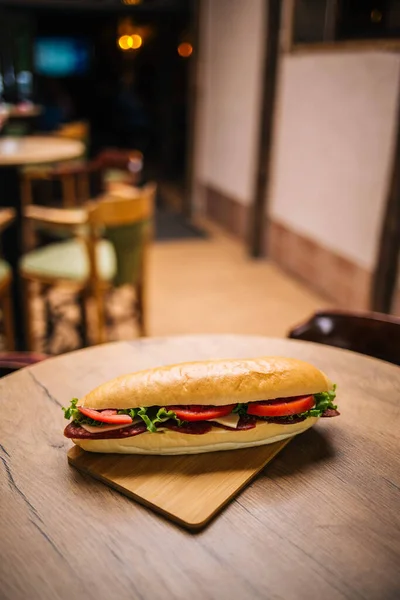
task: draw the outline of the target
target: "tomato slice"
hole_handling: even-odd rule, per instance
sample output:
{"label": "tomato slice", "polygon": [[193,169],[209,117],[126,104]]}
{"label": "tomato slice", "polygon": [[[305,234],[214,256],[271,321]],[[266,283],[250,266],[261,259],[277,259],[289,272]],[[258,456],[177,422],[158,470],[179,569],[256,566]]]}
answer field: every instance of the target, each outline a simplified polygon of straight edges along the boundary
{"label": "tomato slice", "polygon": [[247,414],[261,416],[282,416],[293,415],[308,411],[315,405],[315,401],[314,396],[310,395],[311,396],[302,396],[284,399],[280,399],[262,402],[252,402],[248,404]]}
{"label": "tomato slice", "polygon": [[117,414],[117,410],[108,410],[98,411],[93,409],[78,407],[79,411],[85,416],[97,421],[105,423],[114,424],[118,424],[123,425],[132,423],[132,418],[128,415]]}
{"label": "tomato slice", "polygon": [[201,405],[189,405],[167,406],[165,410],[170,410],[174,411],[178,418],[185,421],[200,421],[214,419],[225,416],[231,413],[234,408],[235,408],[236,404],[223,406]]}

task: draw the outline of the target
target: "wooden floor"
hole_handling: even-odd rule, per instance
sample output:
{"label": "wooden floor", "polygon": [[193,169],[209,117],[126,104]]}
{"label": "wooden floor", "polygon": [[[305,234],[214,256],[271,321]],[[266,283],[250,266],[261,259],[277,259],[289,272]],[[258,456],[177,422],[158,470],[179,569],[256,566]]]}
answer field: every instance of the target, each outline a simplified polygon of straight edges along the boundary
{"label": "wooden floor", "polygon": [[242,244],[213,228],[211,238],[207,240],[193,240],[157,243],[153,249],[150,264],[149,307],[149,327],[151,335],[187,334],[192,333],[242,333],[275,336],[285,336],[289,328],[304,319],[317,309],[327,307],[330,303],[284,273],[280,269],[264,260],[255,261],[247,258]]}
{"label": "wooden floor", "polygon": [[[151,250],[149,270],[148,311],[149,335],[156,336],[201,333],[235,333],[285,337],[290,328],[306,318],[317,309],[328,306],[326,301],[284,273],[280,269],[264,260],[255,261],[247,258],[243,245],[207,224],[211,236],[207,239],[194,239],[156,243]],[[37,290],[34,298],[33,317],[35,349],[57,355],[81,347],[79,331],[80,315],[74,294],[64,288],[56,287],[47,292],[46,300]],[[106,307],[110,320],[107,337],[110,341],[136,338],[137,334],[136,323],[132,316],[134,297],[129,285],[114,291],[107,300]],[[51,314],[58,314],[50,337],[46,331],[46,305],[51,307]]]}

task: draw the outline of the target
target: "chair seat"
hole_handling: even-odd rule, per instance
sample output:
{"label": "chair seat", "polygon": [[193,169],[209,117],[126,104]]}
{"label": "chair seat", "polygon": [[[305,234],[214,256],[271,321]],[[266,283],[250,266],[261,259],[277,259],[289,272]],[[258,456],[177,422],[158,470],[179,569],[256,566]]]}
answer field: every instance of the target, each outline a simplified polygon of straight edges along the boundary
{"label": "chair seat", "polygon": [[1,259],[0,260],[0,281],[3,281],[5,278],[10,272],[10,266],[5,260]]}
{"label": "chair seat", "polygon": [[[24,274],[63,279],[75,281],[81,281],[88,278],[90,269],[88,256],[84,242],[77,239],[51,244],[35,250],[23,256],[20,263],[21,270]],[[106,240],[102,240],[98,243],[97,250],[97,262],[100,278],[104,281],[110,281],[114,279],[117,271],[117,264],[115,252],[113,244]]]}
{"label": "chair seat", "polygon": [[115,169],[107,169],[103,175],[105,183],[124,182],[129,181],[130,177],[130,173],[126,170],[114,168]]}

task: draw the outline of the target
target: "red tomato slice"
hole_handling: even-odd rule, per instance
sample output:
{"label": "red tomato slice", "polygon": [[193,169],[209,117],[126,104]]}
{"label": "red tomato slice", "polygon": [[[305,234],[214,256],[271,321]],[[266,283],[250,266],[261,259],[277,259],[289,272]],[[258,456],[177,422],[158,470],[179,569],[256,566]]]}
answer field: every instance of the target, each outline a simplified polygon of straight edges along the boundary
{"label": "red tomato slice", "polygon": [[231,413],[236,404],[221,406],[188,405],[168,406],[165,409],[174,411],[178,418],[185,421],[200,421],[213,419],[225,416]]}
{"label": "red tomato slice", "polygon": [[272,400],[273,401],[259,402],[252,402],[248,404],[247,414],[261,416],[282,416],[293,415],[308,411],[316,404],[313,395],[309,396],[301,396],[292,398]]}
{"label": "red tomato slice", "polygon": [[79,411],[85,416],[97,421],[105,423],[114,424],[120,424],[120,425],[132,423],[132,418],[128,415],[122,415],[117,414],[117,410],[108,410],[98,411],[93,409],[78,407]]}

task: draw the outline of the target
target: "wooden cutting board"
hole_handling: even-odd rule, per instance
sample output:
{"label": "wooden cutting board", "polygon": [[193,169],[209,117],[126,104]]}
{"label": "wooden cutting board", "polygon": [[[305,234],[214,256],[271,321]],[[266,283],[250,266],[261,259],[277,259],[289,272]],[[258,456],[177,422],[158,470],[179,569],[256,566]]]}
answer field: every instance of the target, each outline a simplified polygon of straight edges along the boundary
{"label": "wooden cutting board", "polygon": [[189,529],[201,529],[247,484],[282,450],[289,440],[285,440],[273,444],[240,450],[215,452],[195,455],[167,456],[159,456],[104,454],[86,452],[76,446],[68,451],[68,462],[84,473],[88,474]]}

